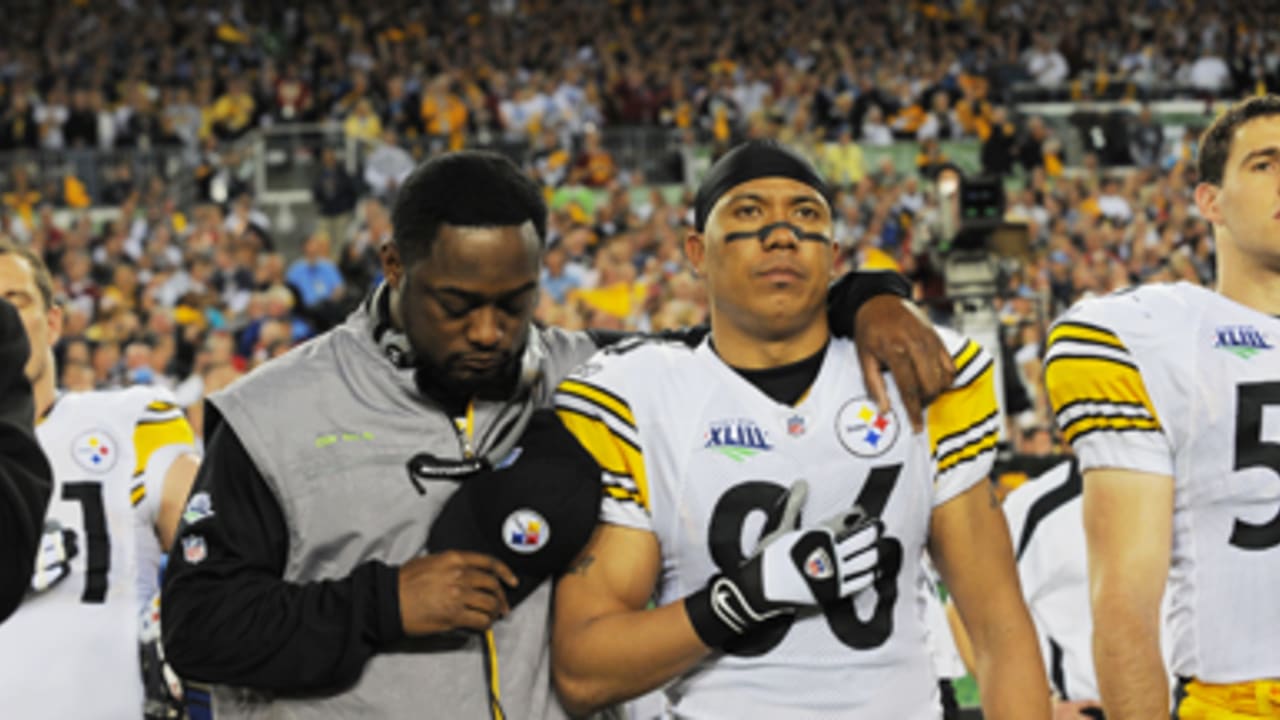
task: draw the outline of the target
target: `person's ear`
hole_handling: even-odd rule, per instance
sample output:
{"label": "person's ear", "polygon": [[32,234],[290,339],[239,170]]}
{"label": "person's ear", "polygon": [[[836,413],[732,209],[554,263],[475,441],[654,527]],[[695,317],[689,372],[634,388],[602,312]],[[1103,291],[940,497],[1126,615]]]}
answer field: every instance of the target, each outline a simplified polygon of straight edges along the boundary
{"label": "person's ear", "polygon": [[48,324],[48,339],[50,347],[56,344],[61,337],[64,325],[64,315],[63,308],[59,305],[55,304],[50,307],[46,313],[46,320]]}
{"label": "person's ear", "polygon": [[706,260],[706,242],[704,234],[690,231],[687,235],[685,241],[685,255],[696,276],[701,277],[705,277],[704,269]]}
{"label": "person's ear", "polygon": [[1208,182],[1201,182],[1195,187],[1194,199],[1201,216],[1217,226],[1223,223],[1223,217],[1220,206],[1220,187]]}
{"label": "person's ear", "polygon": [[382,243],[378,250],[384,277],[390,287],[399,288],[406,272],[398,249],[394,242],[389,241]]}

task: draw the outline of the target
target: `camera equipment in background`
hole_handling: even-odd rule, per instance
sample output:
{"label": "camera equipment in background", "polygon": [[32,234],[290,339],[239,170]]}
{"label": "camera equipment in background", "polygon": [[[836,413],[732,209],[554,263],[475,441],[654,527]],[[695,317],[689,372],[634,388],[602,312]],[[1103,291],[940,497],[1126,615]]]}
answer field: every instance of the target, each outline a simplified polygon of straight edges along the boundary
{"label": "camera equipment in background", "polygon": [[1009,273],[1030,259],[1030,234],[1026,225],[1005,222],[1005,195],[1002,180],[998,178],[965,177],[958,167],[948,165],[938,172],[936,186],[940,210],[941,250],[945,295],[952,305],[955,328],[982,345],[994,357],[997,398],[1001,416],[1000,428],[1001,440],[1005,440],[1005,424],[1006,408],[1002,378],[1004,374],[999,315],[995,302]]}

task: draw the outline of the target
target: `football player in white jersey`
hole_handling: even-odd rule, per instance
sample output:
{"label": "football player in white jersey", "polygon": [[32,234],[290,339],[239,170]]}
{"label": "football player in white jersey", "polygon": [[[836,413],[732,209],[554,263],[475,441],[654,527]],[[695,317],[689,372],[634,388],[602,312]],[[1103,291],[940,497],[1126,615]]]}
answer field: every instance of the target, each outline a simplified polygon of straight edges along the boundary
{"label": "football player in white jersey", "polygon": [[1048,341],[1045,382],[1062,433],[1079,455],[1084,476],[1084,519],[1088,545],[1094,655],[1103,706],[1110,719],[1169,717],[1170,693],[1160,649],[1161,597],[1168,579],[1172,673],[1179,678],[1173,700],[1175,718],[1280,717],[1280,547],[1280,350],[1280,129],[1280,97],[1263,95],[1238,104],[1219,117],[1202,136],[1195,201],[1201,215],[1213,224],[1219,281],[1215,292],[1191,284],[1153,285],[1080,303],[1056,322]]}
{"label": "football player in white jersey", "polygon": [[572,570],[556,586],[552,665],[558,690],[570,711],[582,714],[665,685],[672,712],[679,717],[813,717],[935,719],[943,714],[920,611],[921,553],[927,546],[973,635],[984,708],[987,718],[1048,718],[1049,695],[1027,611],[1019,595],[1007,530],[984,480],[994,454],[998,419],[990,358],[974,342],[943,332],[958,371],[952,387],[929,407],[925,431],[912,434],[897,397],[892,411],[880,412],[866,397],[853,343],[828,336],[822,298],[833,265],[832,216],[824,184],[807,162],[772,142],[750,142],[718,160],[697,194],[695,228],[685,244],[691,262],[708,283],[712,334],[697,349],[639,341],[599,354],[561,384],[556,399],[561,418],[602,466],[602,524]]}
{"label": "football player in white jersey", "polygon": [[57,395],[52,347],[61,329],[61,309],[54,304],[51,278],[42,261],[28,249],[0,240],[0,294],[19,309],[33,349],[25,371],[33,387],[38,439],[53,469],[54,485],[31,596],[0,630],[0,707],[6,717],[52,717],[135,718],[143,716],[144,688],[139,656],[140,615],[158,588],[157,575],[162,550],[171,542],[198,464],[191,429],[165,390],[148,388]]}

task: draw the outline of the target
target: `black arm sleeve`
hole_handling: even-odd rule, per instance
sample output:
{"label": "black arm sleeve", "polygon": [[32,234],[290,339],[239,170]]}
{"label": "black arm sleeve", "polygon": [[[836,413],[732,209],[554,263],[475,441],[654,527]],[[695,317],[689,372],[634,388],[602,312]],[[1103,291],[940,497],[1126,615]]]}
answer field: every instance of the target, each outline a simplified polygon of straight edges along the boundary
{"label": "black arm sleeve", "polygon": [[900,274],[890,271],[871,271],[865,270],[846,273],[831,285],[828,292],[828,322],[832,334],[839,337],[853,338],[855,321],[857,312],[866,301],[875,296],[887,294],[909,299],[911,295],[912,287],[910,282]]}
{"label": "black arm sleeve", "polygon": [[399,610],[397,569],[376,561],[365,562],[343,579],[298,584],[282,580],[288,545],[287,531],[280,506],[229,424],[224,421],[213,431],[192,492],[210,494],[210,512],[185,516],[170,556],[162,596],[162,627],[167,658],[181,676],[195,680],[287,693],[345,688],[355,681],[372,653],[403,636]]}
{"label": "black arm sleeve", "polygon": [[[875,296],[886,294],[909,299],[912,287],[909,281],[900,274],[889,271],[854,271],[846,274],[831,284],[828,293],[828,320],[831,331],[835,336],[852,338],[856,315],[863,303]],[[709,325],[701,324],[694,327],[660,331],[646,336],[669,341],[682,342],[691,347],[698,345],[709,331]],[[635,334],[619,331],[588,329],[587,333],[599,348],[611,346]]]}
{"label": "black arm sleeve", "polygon": [[52,485],[52,477],[48,463],[36,440],[33,430],[34,412],[31,388],[23,372],[29,355],[29,344],[18,313],[8,301],[0,300],[0,622],[17,609],[30,583]]}

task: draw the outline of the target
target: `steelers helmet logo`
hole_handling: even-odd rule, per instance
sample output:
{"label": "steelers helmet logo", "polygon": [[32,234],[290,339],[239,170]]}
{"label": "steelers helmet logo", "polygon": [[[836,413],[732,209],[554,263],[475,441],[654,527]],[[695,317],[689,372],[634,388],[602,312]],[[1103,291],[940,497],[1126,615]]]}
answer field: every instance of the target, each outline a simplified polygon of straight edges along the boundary
{"label": "steelers helmet logo", "polygon": [[107,473],[114,467],[117,459],[119,448],[113,439],[103,430],[91,430],[76,437],[72,444],[72,454],[77,463],[87,470],[96,473]]}
{"label": "steelers helmet logo", "polygon": [[853,455],[861,457],[875,457],[886,453],[894,444],[899,434],[900,424],[892,410],[886,413],[880,413],[876,405],[869,398],[857,398],[845,403],[836,417],[836,431],[841,444]]}
{"label": "steelers helmet logo", "polygon": [[514,511],[507,517],[503,524],[503,542],[513,551],[523,554],[531,554],[539,550],[548,543],[550,535],[550,528],[544,517],[532,509],[523,508]]}

